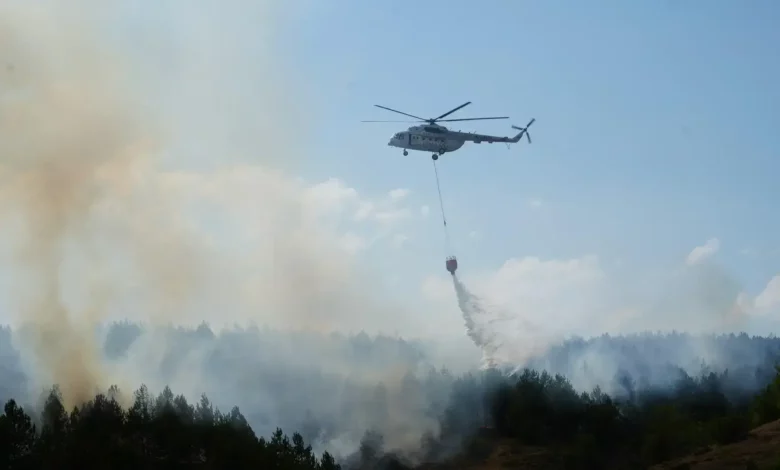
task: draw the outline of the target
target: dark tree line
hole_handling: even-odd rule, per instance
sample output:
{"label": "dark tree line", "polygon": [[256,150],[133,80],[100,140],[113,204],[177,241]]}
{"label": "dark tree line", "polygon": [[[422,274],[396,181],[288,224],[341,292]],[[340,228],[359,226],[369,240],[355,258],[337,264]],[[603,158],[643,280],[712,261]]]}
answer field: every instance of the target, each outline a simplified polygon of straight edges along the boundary
{"label": "dark tree line", "polygon": [[[730,401],[721,389],[725,374],[707,373],[695,379],[683,374],[667,391],[638,391],[630,398],[614,399],[597,389],[589,393],[577,393],[565,377],[527,370],[508,376],[496,369],[455,379],[449,406],[441,416],[441,434],[424,436],[417,453],[403,453],[385,449],[383,436],[375,431],[367,431],[358,451],[344,462],[348,469],[411,469],[414,461],[438,461],[464,454],[470,458],[486,457],[496,436],[514,441],[519,446],[543,446],[559,458],[558,468],[640,468],[686,454],[709,445],[730,443],[745,438],[748,429],[780,418],[780,367],[774,379],[753,398]],[[13,400],[8,401],[0,418],[0,469],[137,468],[197,468],[333,470],[342,468],[327,451],[319,459],[298,432],[289,439],[279,428],[270,438],[257,437],[237,407],[226,413],[214,408],[204,394],[194,407],[182,395],[176,396],[167,387],[154,398],[143,385],[134,393],[132,405],[126,409],[116,387],[69,411],[65,409],[57,387],[50,392],[38,415],[31,416]]]}
{"label": "dark tree line", "polygon": [[60,392],[55,388],[51,391],[38,417],[31,416],[12,399],[5,404],[4,413],[0,418],[0,469],[80,469],[87,468],[136,469],[188,468],[212,469],[336,470],[341,468],[327,451],[319,459],[297,432],[290,439],[279,429],[268,439],[256,436],[237,407],[225,414],[214,408],[205,395],[195,407],[182,396],[175,396],[167,386],[159,396],[153,398],[143,385],[135,394],[132,406],[125,410],[120,404],[117,388],[112,387],[107,394],[99,394],[92,400],[69,411],[64,408]]}
{"label": "dark tree line", "polygon": [[[26,413],[11,400],[0,425],[0,458],[13,459],[17,468],[79,468],[91,462],[121,467],[157,468],[163,466],[225,468],[336,468],[331,455],[315,458],[308,447],[343,451],[365,434],[355,453],[338,461],[344,469],[411,468],[414,463],[447,460],[459,454],[484,455],[497,435],[523,446],[544,446],[573,468],[637,468],[674,457],[710,444],[730,442],[743,436],[752,426],[780,417],[780,390],[774,366],[780,358],[780,340],[743,335],[697,336],[682,334],[645,334],[566,341],[526,364],[530,369],[517,372],[494,370],[455,376],[445,369],[432,368],[433,357],[425,344],[380,336],[280,332],[262,328],[214,332],[205,324],[194,329],[168,328],[158,367],[147,371],[165,381],[183,367],[192,367],[191,355],[197,350],[199,368],[208,380],[198,384],[221,403],[240,402],[246,418],[236,409],[223,415],[204,400],[192,407],[167,389],[159,397],[149,397],[144,386],[135,393],[133,406],[123,411],[115,389],[74,410],[65,410],[56,389],[40,412]],[[10,340],[10,329],[0,331],[0,395],[23,399],[24,375]],[[130,349],[146,328],[123,322],[108,328],[104,344],[109,361],[133,356]],[[416,446],[393,449],[399,435],[409,436],[431,428]],[[383,371],[407,370],[400,381],[381,383]],[[282,362],[274,351],[294,346],[296,361]],[[321,364],[336,363],[347,373],[327,371]],[[287,440],[275,426],[299,433]],[[379,382],[362,380],[364,371]],[[603,388],[580,394],[597,383]],[[421,427],[432,421],[440,426]]]}
{"label": "dark tree line", "polygon": [[[459,402],[462,406],[471,402],[470,406],[448,409],[443,418],[441,438],[429,443],[427,460],[435,460],[453,444],[447,444],[448,437],[456,441],[461,453],[468,458],[481,459],[489,454],[497,437],[508,439],[520,447],[544,447],[557,458],[554,468],[641,468],[685,455],[710,446],[728,444],[746,438],[750,429],[780,418],[780,367],[776,367],[774,379],[756,394],[729,399],[722,384],[729,383],[728,373],[705,373],[696,378],[683,374],[666,390],[637,390],[622,399],[612,398],[597,388],[589,393],[577,393],[565,377],[527,369],[508,377],[494,371],[482,375],[481,379],[459,380],[454,392],[463,394]],[[465,426],[483,430],[465,435],[458,431]]]}

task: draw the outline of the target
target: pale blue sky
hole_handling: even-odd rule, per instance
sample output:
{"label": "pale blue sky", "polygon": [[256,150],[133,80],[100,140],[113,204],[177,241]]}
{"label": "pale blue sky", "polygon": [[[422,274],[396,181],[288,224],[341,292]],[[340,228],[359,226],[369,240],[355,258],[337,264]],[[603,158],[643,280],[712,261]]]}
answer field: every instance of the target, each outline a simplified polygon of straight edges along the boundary
{"label": "pale blue sky", "polygon": [[[777,217],[780,136],[774,128],[780,120],[780,64],[776,59],[779,37],[780,5],[772,1],[565,2],[490,1],[479,3],[451,0],[374,2],[343,0],[319,9],[288,37],[290,58],[322,95],[316,109],[319,128],[309,144],[319,157],[307,168],[315,177],[338,176],[362,192],[406,187],[415,192],[419,202],[437,206],[430,155],[412,152],[408,157],[385,145],[390,136],[406,124],[360,123],[360,119],[396,119],[394,114],[371,107],[380,104],[423,116],[435,116],[466,101],[474,102],[457,116],[510,115],[512,120],[477,123],[463,128],[511,136],[510,122],[522,126],[533,116],[532,146],[469,145],[439,161],[452,234],[462,260],[467,259],[470,267],[494,268],[510,256],[572,257],[594,252],[608,261],[617,258],[645,265],[677,263],[695,246],[714,236],[721,240],[720,259],[752,290],[761,289],[780,268],[780,224]],[[416,235],[408,251],[420,266],[442,265],[440,225],[433,216]],[[530,197],[544,200],[543,210],[531,211],[525,204]],[[759,250],[755,258],[738,254],[744,248]],[[469,242],[467,234],[476,229],[482,236]]]}

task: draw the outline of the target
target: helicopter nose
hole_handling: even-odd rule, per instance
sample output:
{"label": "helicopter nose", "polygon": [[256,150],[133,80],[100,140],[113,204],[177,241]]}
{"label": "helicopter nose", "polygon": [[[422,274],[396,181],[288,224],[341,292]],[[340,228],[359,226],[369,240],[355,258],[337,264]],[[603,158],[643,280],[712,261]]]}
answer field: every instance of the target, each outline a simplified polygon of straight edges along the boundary
{"label": "helicopter nose", "polygon": [[404,136],[403,133],[399,133],[392,136],[387,145],[389,146],[393,146],[397,147],[401,146],[404,140]]}

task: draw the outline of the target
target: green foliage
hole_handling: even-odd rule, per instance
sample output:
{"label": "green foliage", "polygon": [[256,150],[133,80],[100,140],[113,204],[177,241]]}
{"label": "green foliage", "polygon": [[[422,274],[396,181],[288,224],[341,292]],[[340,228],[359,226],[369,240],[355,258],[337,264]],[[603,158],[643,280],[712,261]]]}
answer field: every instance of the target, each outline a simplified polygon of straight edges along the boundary
{"label": "green foliage", "polygon": [[777,374],[772,382],[757,396],[752,405],[751,410],[752,424],[756,426],[780,419],[780,367],[776,367]]}
{"label": "green foliage", "polygon": [[68,413],[62,404],[62,398],[57,387],[53,388],[44,403],[40,417],[40,433],[36,429],[30,416],[12,400],[8,401],[0,418],[0,468],[14,469],[81,468],[181,468],[209,468],[299,470],[341,470],[333,456],[325,452],[319,460],[297,432],[290,439],[279,428],[269,440],[257,438],[237,406],[225,414],[213,408],[205,394],[194,407],[181,395],[175,396],[167,386],[158,397],[151,397],[146,387],[142,386],[135,392],[133,405],[127,411],[118,404],[119,390],[115,387]]}
{"label": "green foliage", "polygon": [[[404,404],[425,418],[440,419],[440,426],[422,436],[421,449],[412,449],[407,455],[392,448],[398,436],[419,431],[416,420],[405,423],[394,415],[393,387],[320,374],[307,383],[322,384],[312,387],[273,386],[280,371],[273,367],[263,374],[252,374],[258,382],[239,382],[249,391],[265,387],[273,397],[284,397],[271,402],[282,416],[294,416],[302,434],[285,435],[282,431],[258,438],[237,406],[227,412],[216,409],[205,395],[192,405],[166,387],[158,396],[152,396],[144,385],[134,392],[128,409],[119,408],[119,391],[115,388],[72,410],[64,409],[59,391],[55,387],[32,419],[13,399],[7,403],[0,419],[0,468],[202,468],[335,469],[340,467],[328,452],[318,458],[306,442],[354,439],[353,429],[342,430],[339,423],[351,414],[386,433],[387,441],[376,430],[367,431],[357,452],[341,462],[351,470],[411,468],[409,461],[442,461],[457,453],[478,461],[492,455],[497,435],[512,440],[519,459],[528,448],[550,453],[567,468],[639,468],[713,446],[727,444],[744,438],[750,428],[780,418],[780,371],[771,366],[780,355],[780,340],[729,336],[720,339],[718,350],[730,351],[729,372],[713,373],[703,367],[700,377],[690,377],[668,361],[691,366],[688,337],[679,335],[651,336],[564,342],[535,365],[567,374],[574,373],[622,393],[610,397],[599,389],[580,394],[564,376],[531,370],[509,375],[497,370],[470,373],[458,378],[445,370],[405,374],[400,385]],[[223,371],[247,369],[229,367],[235,344],[259,344],[272,347],[276,332],[213,333],[203,324],[196,330],[175,329],[177,345],[165,358],[162,374],[179,366],[188,347],[200,341],[215,341],[214,352],[204,367],[221,380],[233,380]],[[326,348],[347,351],[356,377],[363,370],[381,367],[392,357],[411,368],[424,364],[424,350],[416,344],[380,337],[372,339],[363,333],[347,340],[333,335],[327,341],[345,342],[350,347]],[[138,326],[123,323],[112,332],[105,351],[111,357],[121,357],[142,332]],[[616,359],[614,383],[604,383],[604,370],[590,373],[601,354]],[[293,383],[312,378],[308,369],[286,379]],[[298,336],[295,343],[327,340]],[[333,417],[323,410],[345,410]],[[754,399],[751,393],[767,385]],[[589,358],[580,363],[571,358]]]}
{"label": "green foliage", "polygon": [[495,432],[526,446],[543,446],[559,449],[564,453],[567,468],[630,468],[642,467],[678,457],[712,446],[728,444],[746,438],[751,427],[780,419],[780,366],[775,377],[751,402],[737,403],[729,400],[721,388],[721,376],[705,371],[698,380],[683,374],[669,392],[633,392],[626,400],[616,401],[597,388],[592,392],[578,395],[564,377],[527,370],[514,375],[491,390],[489,407]]}
{"label": "green foliage", "polygon": [[20,468],[30,468],[36,436],[36,431],[31,419],[22,408],[18,406],[14,400],[9,400],[4,407],[4,413],[0,418],[0,468],[9,468],[15,465]]}

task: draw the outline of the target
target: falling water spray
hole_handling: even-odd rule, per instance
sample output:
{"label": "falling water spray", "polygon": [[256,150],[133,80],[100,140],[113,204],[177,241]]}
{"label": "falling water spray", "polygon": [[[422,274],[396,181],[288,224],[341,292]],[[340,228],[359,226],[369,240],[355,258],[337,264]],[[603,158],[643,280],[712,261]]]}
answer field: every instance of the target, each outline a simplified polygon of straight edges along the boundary
{"label": "falling water spray", "polygon": [[491,368],[497,365],[495,357],[497,349],[495,334],[490,331],[487,327],[486,312],[481,301],[477,296],[470,292],[457,276],[453,274],[453,283],[457,298],[459,307],[462,313],[466,329],[468,335],[474,343],[483,352],[483,368]]}

